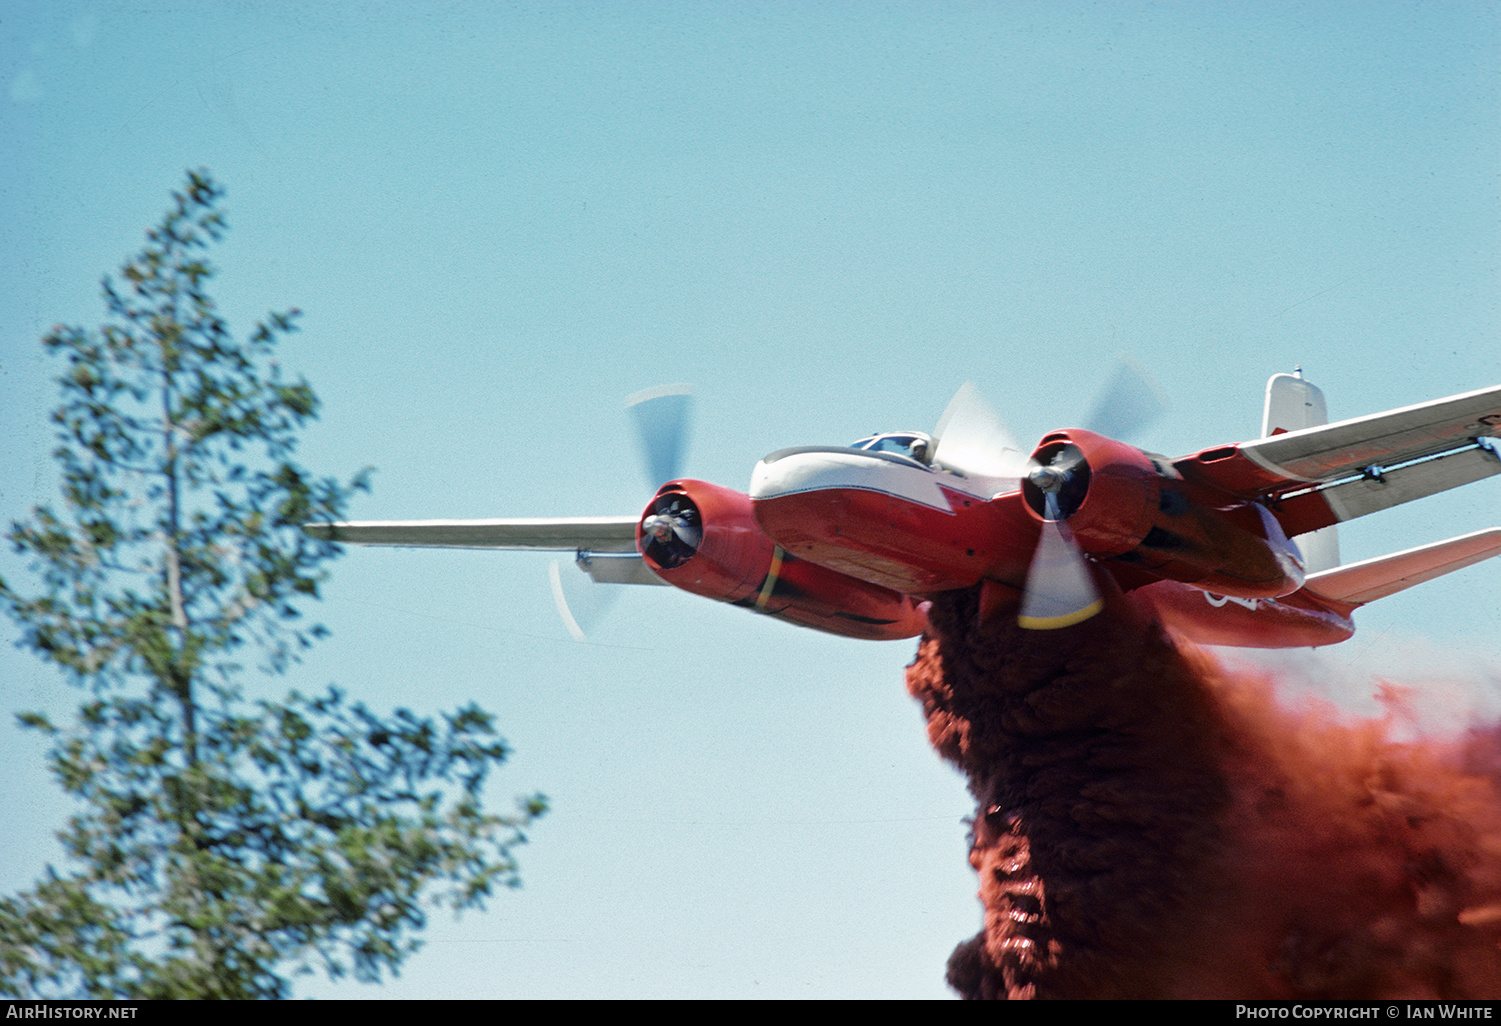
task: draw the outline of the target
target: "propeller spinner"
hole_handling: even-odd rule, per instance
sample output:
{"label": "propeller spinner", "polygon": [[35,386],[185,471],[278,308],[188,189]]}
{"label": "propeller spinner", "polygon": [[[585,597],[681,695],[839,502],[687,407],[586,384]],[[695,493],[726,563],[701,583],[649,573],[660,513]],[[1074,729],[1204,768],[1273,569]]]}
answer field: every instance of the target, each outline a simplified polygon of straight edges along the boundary
{"label": "propeller spinner", "polygon": [[656,497],[650,506],[651,512],[641,521],[642,543],[644,551],[662,568],[672,568],[681,565],[696,552],[703,536],[700,511],[688,496],[677,492],[667,492]]}

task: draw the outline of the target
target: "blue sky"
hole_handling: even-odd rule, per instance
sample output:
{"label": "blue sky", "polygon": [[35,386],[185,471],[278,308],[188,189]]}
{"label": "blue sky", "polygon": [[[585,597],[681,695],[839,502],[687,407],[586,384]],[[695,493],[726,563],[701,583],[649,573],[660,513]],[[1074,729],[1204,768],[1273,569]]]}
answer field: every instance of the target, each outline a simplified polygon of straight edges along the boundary
{"label": "blue sky", "polygon": [[[641,387],[688,380],[698,397],[688,472],[742,490],[756,458],[785,445],[841,443],[880,429],[930,428],[959,384],[973,379],[1024,442],[1083,418],[1118,353],[1151,369],[1173,407],[1138,443],[1171,456],[1256,435],[1265,378],[1301,363],[1339,419],[1500,382],[1501,12],[1496,3],[299,4],[7,3],[0,7],[0,521],[50,497],[51,368],[35,342],[54,323],[98,324],[98,279],[136,251],[188,167],[207,167],[226,188],[231,234],[216,255],[220,307],[242,333],[271,308],[306,312],[281,359],[315,385],[325,408],[300,450],[305,465],[333,475],[378,468],[361,519],[636,513],[649,494],[622,401]],[[830,638],[658,588],[624,594],[587,644],[571,641],[552,610],[544,555],[365,550],[343,557],[315,613],[334,634],[282,688],[337,682],[370,704],[433,711],[473,700],[494,711],[516,754],[493,794],[545,791],[554,804],[521,854],[525,888],[458,922],[436,912],[425,951],[384,988],[304,984],[303,993],[393,996],[944,996],[943,961],[980,923],[962,819],[971,809],[961,780],[932,754],[900,674],[915,645]],[[1281,659],[1313,683],[1440,671],[1495,677],[1501,566],[1486,564],[1363,610],[1352,643]],[[67,811],[40,770],[41,745],[1,724],[0,889],[25,887],[57,853],[50,836]],[[1501,523],[1494,481],[1371,517],[1343,530],[1345,558],[1357,559]],[[73,695],[8,643],[0,651],[6,710],[67,707]]]}

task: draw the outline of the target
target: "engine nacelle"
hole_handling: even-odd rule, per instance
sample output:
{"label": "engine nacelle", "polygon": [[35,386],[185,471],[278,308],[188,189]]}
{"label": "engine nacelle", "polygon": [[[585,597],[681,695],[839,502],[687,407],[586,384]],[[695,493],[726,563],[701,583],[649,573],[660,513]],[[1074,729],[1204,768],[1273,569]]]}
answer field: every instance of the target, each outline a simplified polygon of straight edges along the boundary
{"label": "engine nacelle", "polygon": [[831,633],[865,639],[896,639],[919,635],[926,627],[925,618],[912,597],[838,573],[788,554],[764,534],[754,519],[750,496],[702,481],[678,480],[663,486],[647,507],[637,525],[637,546],[649,570],[663,581],[690,592]]}
{"label": "engine nacelle", "polygon": [[1023,499],[1034,519],[1063,519],[1082,550],[1099,558],[1112,558],[1147,571],[1156,576],[1194,585],[1220,594],[1245,598],[1272,598],[1290,594],[1303,586],[1302,559],[1273,516],[1263,507],[1184,480],[1170,466],[1129,445],[1082,430],[1072,429],[1047,435],[1034,453],[1034,461],[1057,472],[1053,516],[1049,516],[1049,498],[1031,477],[1023,482]]}

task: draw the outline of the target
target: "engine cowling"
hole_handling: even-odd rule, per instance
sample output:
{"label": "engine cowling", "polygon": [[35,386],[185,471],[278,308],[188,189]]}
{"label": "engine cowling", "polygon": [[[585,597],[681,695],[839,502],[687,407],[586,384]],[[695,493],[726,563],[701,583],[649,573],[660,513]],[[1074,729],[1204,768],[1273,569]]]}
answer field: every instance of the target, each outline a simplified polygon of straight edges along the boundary
{"label": "engine cowling", "polygon": [[911,597],[822,567],[788,554],[765,535],[755,521],[749,495],[697,480],[678,480],[663,486],[649,503],[637,525],[637,546],[649,570],[663,581],[686,591],[827,632],[864,639],[893,639],[915,636],[926,628],[925,618]]}
{"label": "engine cowling", "polygon": [[[1191,584],[1225,595],[1247,598],[1275,598],[1303,587],[1302,559],[1273,516],[1263,507],[1181,479],[1172,467],[1127,444],[1075,428],[1045,436],[1032,458],[1044,470],[1023,481],[1023,500],[1035,520],[1065,520],[1080,549],[1099,559],[1115,559],[1160,577]],[[1053,494],[1046,494],[1037,481],[1046,483]]]}

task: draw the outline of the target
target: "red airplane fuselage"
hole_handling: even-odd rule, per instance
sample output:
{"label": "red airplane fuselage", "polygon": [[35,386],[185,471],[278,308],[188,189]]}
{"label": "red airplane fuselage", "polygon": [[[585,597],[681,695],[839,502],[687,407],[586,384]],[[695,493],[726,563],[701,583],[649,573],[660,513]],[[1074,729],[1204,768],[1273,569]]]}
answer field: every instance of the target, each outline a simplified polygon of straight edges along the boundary
{"label": "red airplane fuselage", "polygon": [[[670,532],[658,525],[659,539],[638,529],[638,546],[652,571],[672,585],[826,631],[860,638],[902,638],[920,633],[926,625],[919,604],[932,594],[984,584],[982,606],[990,616],[1019,602],[1046,517],[1044,499],[1024,481],[996,490],[994,480],[968,478],[899,454],[840,447],[809,447],[774,452],[756,465],[749,496],[700,481],[674,481],[662,488],[642,519],[660,525],[675,517],[695,530],[696,551],[673,555]],[[1299,552],[1264,508],[1181,478],[1168,464],[1132,447],[1082,430],[1070,430],[1045,437],[1033,458],[1045,461],[1063,451],[1081,468],[1067,501],[1067,525],[1102,587],[1150,605],[1170,628],[1203,643],[1287,647],[1336,643],[1354,632],[1348,611],[1300,591],[1304,578]]]}

